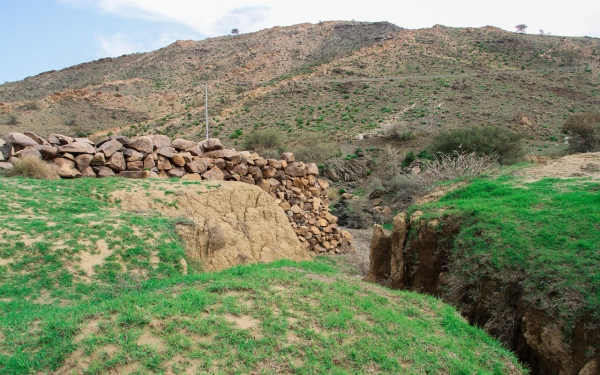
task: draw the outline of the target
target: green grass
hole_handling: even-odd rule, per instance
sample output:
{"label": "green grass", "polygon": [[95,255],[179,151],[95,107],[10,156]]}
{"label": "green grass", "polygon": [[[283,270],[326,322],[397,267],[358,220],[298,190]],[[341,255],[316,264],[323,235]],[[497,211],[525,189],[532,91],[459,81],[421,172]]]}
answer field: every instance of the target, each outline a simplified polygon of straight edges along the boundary
{"label": "green grass", "polygon": [[558,316],[567,327],[581,315],[590,314],[596,319],[600,318],[600,229],[600,184],[596,181],[581,179],[547,179],[527,184],[516,177],[503,176],[496,179],[488,178],[475,180],[469,185],[449,193],[438,202],[414,207],[427,212],[426,216],[440,216],[438,209],[445,208],[444,216],[460,217],[463,223],[455,247],[458,268],[451,271],[462,276],[466,285],[488,278],[519,284],[525,292],[524,297],[527,302],[546,311],[551,315]]}
{"label": "green grass", "polygon": [[[144,374],[214,373],[233,374],[260,373],[334,374],[393,373],[511,374],[524,372],[513,355],[481,330],[471,326],[450,306],[433,297],[400,291],[391,291],[339,272],[336,257],[322,257],[313,262],[298,263],[284,260],[269,264],[241,266],[216,273],[202,273],[191,267],[189,275],[182,275],[178,262],[185,252],[174,231],[174,222],[149,212],[132,214],[120,211],[109,195],[116,189],[142,189],[152,182],[115,179],[90,179],[51,181],[2,178],[0,182],[0,218],[11,232],[2,234],[0,278],[0,374],[48,373],[59,369],[68,373],[100,374],[114,372]],[[94,275],[83,275],[76,265],[83,252],[93,253],[96,241],[104,239],[113,253],[94,269]],[[177,189],[178,181],[162,182],[171,185],[164,193]],[[160,259],[157,263],[148,262],[153,253]],[[24,242],[23,235],[37,240]]]}

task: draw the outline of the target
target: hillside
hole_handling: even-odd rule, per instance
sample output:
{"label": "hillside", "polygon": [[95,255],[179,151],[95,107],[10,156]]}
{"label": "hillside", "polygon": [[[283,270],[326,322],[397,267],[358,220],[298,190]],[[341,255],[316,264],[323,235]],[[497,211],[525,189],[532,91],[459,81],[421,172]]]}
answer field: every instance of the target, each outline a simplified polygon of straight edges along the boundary
{"label": "hillside", "polygon": [[[364,283],[354,275],[341,273],[336,263],[340,257],[318,257],[313,261],[295,262],[284,260],[267,264],[240,266],[219,272],[199,273],[200,265],[189,258],[174,228],[180,220],[157,215],[155,210],[125,211],[115,197],[124,192],[140,190],[162,191],[166,197],[187,186],[185,181],[134,181],[117,178],[45,181],[0,177],[0,221],[9,224],[0,231],[0,374],[66,374],[135,373],[139,374],[332,373],[448,373],[517,374],[526,373],[512,354],[478,328],[471,327],[453,308],[437,299],[412,293],[386,290],[382,287]],[[218,185],[202,185],[204,189],[224,189]]]}
{"label": "hillside", "polygon": [[528,134],[531,152],[551,153],[562,140],[559,128],[570,114],[595,110],[599,106],[600,40],[586,37],[578,38],[517,34],[492,27],[474,28],[451,28],[438,25],[428,29],[405,30],[388,23],[324,22],[268,29],[253,33],[194,41],[180,41],[151,53],[129,55],[87,63],[0,86],[0,100],[1,136],[10,131],[34,130],[45,136],[51,132],[78,134],[117,131],[130,135],[157,133],[197,140],[204,136],[204,82],[209,82],[209,109],[211,132],[233,145],[253,129],[272,128],[281,130],[292,143],[313,132],[344,143],[361,133],[377,133],[383,126],[400,121],[423,142],[439,130],[464,126],[492,125],[509,127]]}

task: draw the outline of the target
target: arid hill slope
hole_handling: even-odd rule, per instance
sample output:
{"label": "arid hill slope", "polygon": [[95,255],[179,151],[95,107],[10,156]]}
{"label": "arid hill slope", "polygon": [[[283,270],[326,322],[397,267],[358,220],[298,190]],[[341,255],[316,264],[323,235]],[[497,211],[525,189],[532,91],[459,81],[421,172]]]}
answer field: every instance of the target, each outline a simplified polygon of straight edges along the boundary
{"label": "arid hill slope", "polygon": [[225,139],[240,128],[242,136],[253,129],[275,127],[289,135],[291,142],[304,132],[317,132],[338,140],[354,138],[358,133],[375,132],[383,125],[405,120],[409,130],[427,135],[445,128],[487,124],[510,127],[527,133],[537,145],[560,141],[559,128],[568,114],[596,110],[600,102],[598,94],[600,41],[596,38],[572,38],[518,34],[492,27],[474,28],[452,28],[437,26],[428,29],[406,30],[388,23],[325,22],[267,29],[254,33],[195,41],[179,41],[155,52],[102,59],[0,86],[0,124],[0,135],[13,131],[36,130],[43,135],[52,132],[73,134],[118,131],[128,134],[158,133],[189,138],[202,138],[204,129],[204,82],[209,82],[209,108],[211,132]]}

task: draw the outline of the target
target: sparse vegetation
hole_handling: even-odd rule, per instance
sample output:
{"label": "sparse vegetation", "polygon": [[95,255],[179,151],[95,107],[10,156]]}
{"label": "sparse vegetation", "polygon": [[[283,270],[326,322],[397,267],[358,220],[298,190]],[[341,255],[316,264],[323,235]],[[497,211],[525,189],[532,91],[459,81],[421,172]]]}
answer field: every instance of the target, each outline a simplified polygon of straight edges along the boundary
{"label": "sparse vegetation", "polygon": [[60,179],[56,166],[37,158],[31,157],[24,157],[16,161],[12,169],[6,170],[0,173],[4,176],[9,177],[13,177],[17,176],[31,178],[35,179],[56,180]]}
{"label": "sparse vegetation", "polygon": [[283,136],[280,131],[273,129],[265,129],[263,130],[256,130],[252,132],[247,134],[244,139],[243,145],[244,149],[258,151],[270,149],[277,149],[282,147],[283,143]]}
{"label": "sparse vegetation", "polygon": [[578,114],[569,117],[563,126],[563,132],[570,136],[569,143],[569,153],[590,152],[600,149],[600,113],[596,112],[592,113]]}
{"label": "sparse vegetation", "polygon": [[435,136],[429,148],[432,153],[437,154],[454,155],[468,153],[474,153],[479,156],[489,155],[497,158],[500,163],[505,164],[512,164],[521,160],[524,155],[524,150],[521,142],[523,135],[501,127],[480,127],[475,128],[463,128],[442,132]]}

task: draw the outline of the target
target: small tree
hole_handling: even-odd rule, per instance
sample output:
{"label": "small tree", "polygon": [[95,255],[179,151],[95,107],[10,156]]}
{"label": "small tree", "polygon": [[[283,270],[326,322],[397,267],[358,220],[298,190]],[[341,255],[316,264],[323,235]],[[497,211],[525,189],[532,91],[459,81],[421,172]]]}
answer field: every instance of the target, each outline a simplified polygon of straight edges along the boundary
{"label": "small tree", "polygon": [[231,34],[235,35],[239,34],[239,30],[236,28],[235,28],[231,30]]}
{"label": "small tree", "polygon": [[520,25],[516,25],[515,27],[517,31],[517,32],[522,33],[524,33],[528,26],[525,24],[518,24]]}

